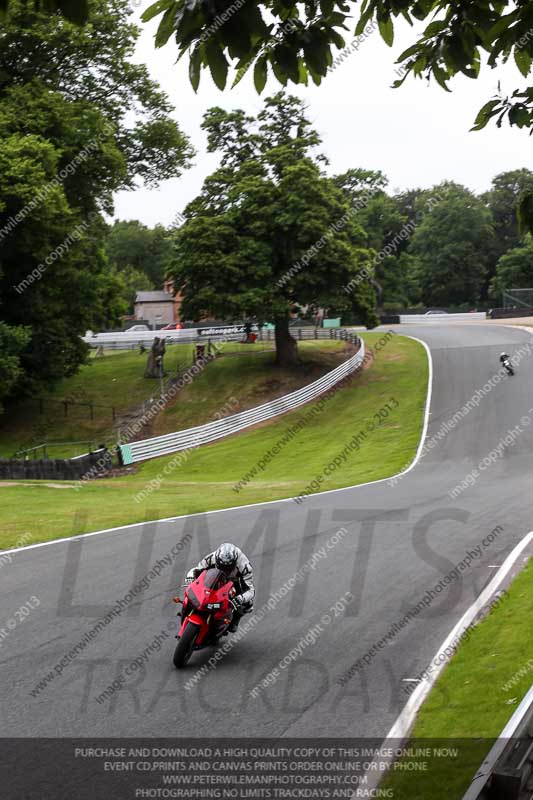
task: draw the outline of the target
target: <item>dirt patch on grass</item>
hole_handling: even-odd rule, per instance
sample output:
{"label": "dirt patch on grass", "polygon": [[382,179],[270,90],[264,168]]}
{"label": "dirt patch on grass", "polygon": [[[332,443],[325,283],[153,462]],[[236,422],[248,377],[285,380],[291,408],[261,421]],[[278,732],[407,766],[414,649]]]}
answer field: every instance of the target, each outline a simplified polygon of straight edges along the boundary
{"label": "dirt patch on grass", "polygon": [[0,481],[0,488],[12,486],[39,486],[48,488],[59,489],[76,489],[77,485],[64,484],[58,483],[51,483],[39,481]]}

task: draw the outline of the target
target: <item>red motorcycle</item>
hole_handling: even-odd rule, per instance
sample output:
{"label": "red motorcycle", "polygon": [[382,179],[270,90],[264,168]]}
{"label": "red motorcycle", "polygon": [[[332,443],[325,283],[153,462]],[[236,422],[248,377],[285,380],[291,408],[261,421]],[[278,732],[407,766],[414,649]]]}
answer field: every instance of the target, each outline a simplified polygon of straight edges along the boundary
{"label": "red motorcycle", "polygon": [[173,598],[174,603],[182,603],[181,624],[173,660],[174,666],[179,669],[186,665],[194,651],[217,644],[218,640],[228,632],[228,628],[232,621],[234,612],[232,601],[236,594],[233,581],[228,579],[224,572],[216,568],[210,568],[202,572],[194,581],[187,585],[183,601],[178,597]]}

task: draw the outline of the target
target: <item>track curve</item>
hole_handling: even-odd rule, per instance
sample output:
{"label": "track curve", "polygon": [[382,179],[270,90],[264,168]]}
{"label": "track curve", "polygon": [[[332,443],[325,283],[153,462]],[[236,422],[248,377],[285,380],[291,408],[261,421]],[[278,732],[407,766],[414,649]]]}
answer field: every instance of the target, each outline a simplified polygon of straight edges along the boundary
{"label": "track curve", "polygon": [[[503,380],[399,482],[384,482],[312,496],[301,506],[289,500],[133,527],[96,536],[20,551],[0,572],[2,619],[7,620],[34,594],[41,604],[13,631],[0,649],[2,736],[276,736],[384,737],[406,702],[406,681],[424,669],[447,634],[494,574],[494,569],[533,525],[530,476],[533,424],[520,423],[533,408],[533,338],[528,331],[490,325],[402,326],[400,332],[423,339],[431,350],[434,372],[427,441],[497,372],[499,351],[531,347],[513,379]],[[342,528],[346,531],[315,567],[218,665],[189,690],[184,686],[214,652],[196,654],[185,671],[177,672],[172,665],[174,612],[168,601],[188,565],[218,542],[231,539],[252,557],[257,574],[257,609]],[[137,581],[188,532],[192,541],[169,567],[88,643],[79,655],[33,697],[31,691]],[[365,671],[353,670],[354,663],[366,654],[444,577],[480,546],[470,566],[419,614],[373,654]],[[519,424],[523,431],[470,487],[453,498],[450,493]],[[100,703],[95,699],[161,634],[161,650],[154,647],[133,681]],[[249,692],[307,636],[308,642],[272,685],[251,696]],[[348,591],[354,596],[347,612],[325,623],[324,614]]]}

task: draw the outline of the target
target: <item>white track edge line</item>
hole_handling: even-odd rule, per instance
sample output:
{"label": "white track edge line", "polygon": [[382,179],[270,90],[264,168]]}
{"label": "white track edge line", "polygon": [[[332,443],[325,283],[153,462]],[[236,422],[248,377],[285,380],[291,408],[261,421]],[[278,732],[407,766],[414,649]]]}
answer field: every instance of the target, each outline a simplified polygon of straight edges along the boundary
{"label": "white track edge line", "polygon": [[[524,536],[507,557],[502,566],[478,598],[464,614],[432,658],[430,663],[441,654],[457,635],[459,631],[464,632],[472,622],[478,612],[496,591],[515,564],[517,560],[529,543],[533,541],[533,531]],[[406,705],[396,720],[380,747],[388,749],[388,743],[392,740],[396,740],[396,748],[407,739],[410,730],[417,714],[434,685],[438,677],[448,662],[443,662],[429,679],[420,683],[409,699]],[[390,766],[394,759],[387,755],[379,758],[382,768],[376,770],[374,766],[377,762],[373,761],[367,773],[368,779],[365,785],[367,789],[376,789],[385,777],[386,773],[384,765]],[[356,796],[355,792],[350,799],[355,800]]]}
{"label": "white track edge line", "polygon": [[[507,557],[502,566],[474,603],[470,606],[434,655],[430,663],[442,653],[458,635],[462,634],[469,626],[475,618],[476,614],[483,608],[507,576],[524,550],[533,540],[533,531],[524,536]],[[428,695],[447,662],[443,663],[437,666],[435,673],[431,675],[429,680],[423,681],[418,685],[387,735],[386,739],[404,739],[407,735],[422,704]]]}

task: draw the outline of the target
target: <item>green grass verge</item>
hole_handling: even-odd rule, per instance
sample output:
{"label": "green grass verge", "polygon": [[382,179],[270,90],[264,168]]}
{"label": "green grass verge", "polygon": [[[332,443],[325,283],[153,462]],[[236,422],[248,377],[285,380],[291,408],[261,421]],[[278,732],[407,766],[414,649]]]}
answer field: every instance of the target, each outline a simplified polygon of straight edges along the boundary
{"label": "green grass verge", "polygon": [[[45,442],[60,443],[79,442],[108,443],[113,440],[113,424],[112,407],[116,408],[118,414],[128,408],[139,406],[153,395],[159,395],[159,382],[144,379],[143,374],[147,358],[136,352],[117,352],[96,358],[91,357],[87,365],[83,366],[75,376],[62,380],[53,391],[44,394],[43,413],[39,414],[39,402],[34,399],[25,400],[6,412],[0,419],[0,444],[2,454],[12,455],[19,449],[28,449]],[[174,372],[178,368],[183,369],[192,362],[190,346],[181,345],[169,350],[168,365]],[[87,452],[87,447],[64,444],[49,450],[49,457],[62,458]],[[68,416],[64,416],[64,409],[58,402],[70,397],[77,402],[98,404],[94,409],[94,420],[90,419],[89,408],[71,405],[68,409]]]}
{"label": "green grass verge", "polygon": [[[60,445],[47,448],[50,458],[71,457],[88,451],[90,443],[111,445],[116,439],[112,409],[116,409],[118,420],[122,412],[140,407],[149,398],[159,396],[160,385],[158,380],[148,380],[143,377],[147,356],[135,351],[108,352],[102,357],[94,357],[74,376],[64,380],[51,392],[45,396],[41,415],[38,400],[30,399],[18,404],[0,418],[0,452],[5,456],[12,456],[18,449],[28,449],[46,442]],[[296,389],[338,365],[345,345],[340,341],[305,341],[300,347],[304,369],[297,373],[273,369],[273,351],[267,352],[267,343],[255,346],[227,343],[221,345],[220,352],[228,355],[208,364],[201,376],[179,394],[175,402],[156,418],[151,428],[139,438],[167,433],[209,421],[215,411],[231,401],[228,407],[236,412]],[[191,366],[193,359],[193,344],[168,345],[164,366],[170,375],[175,375]],[[71,405],[66,416],[61,401],[69,397],[83,403],[94,402],[93,420],[88,407]],[[314,373],[309,378],[307,371]]]}
{"label": "green grass verge", "polygon": [[[440,676],[418,715],[411,737],[413,746],[422,739],[456,740],[461,754],[457,760],[435,760],[427,773],[410,773],[394,772],[383,784],[382,788],[392,789],[394,798],[414,800],[460,800],[471,782],[478,768],[490,750],[494,739],[498,736],[533,683],[533,672],[527,666],[533,655],[533,559],[513,582],[504,601],[492,610],[489,615],[462,644]],[[459,745],[459,740],[470,740],[468,744]]]}
{"label": "green grass verge", "polygon": [[[361,430],[367,434],[357,450],[353,450],[339,469],[324,477],[320,490],[328,490],[388,477],[402,470],[408,460],[414,457],[421,435],[427,390],[428,368],[426,352],[418,342],[396,335],[376,356],[374,363],[328,400],[324,412],[315,416],[240,492],[233,489],[273,446],[279,445],[287,431],[311,409],[311,404],[260,427],[194,451],[186,458],[167,457],[146,462],[133,475],[87,482],[78,491],[67,483],[0,485],[0,548],[12,547],[23,533],[29,533],[37,541],[152,519],[298,496],[344,449]],[[374,416],[388,405],[393,409],[381,421]],[[383,334],[364,334],[369,347]],[[143,491],[147,492],[140,503],[134,499]],[[366,433],[369,424],[376,427]]]}

